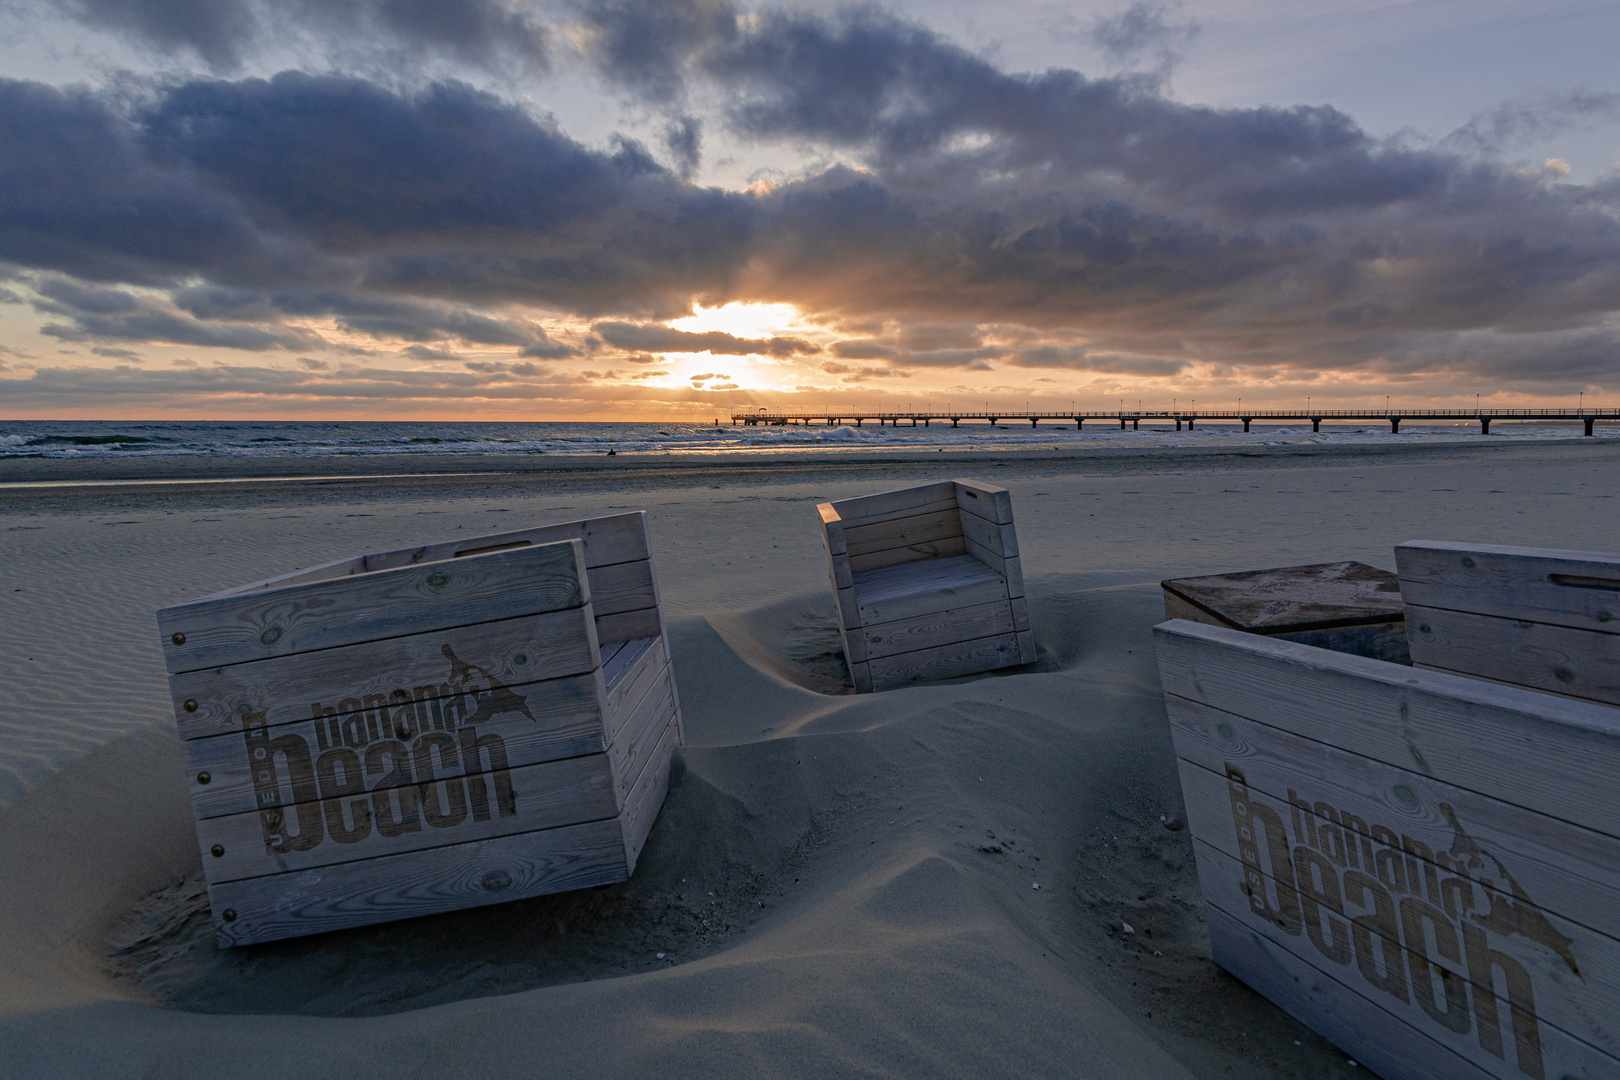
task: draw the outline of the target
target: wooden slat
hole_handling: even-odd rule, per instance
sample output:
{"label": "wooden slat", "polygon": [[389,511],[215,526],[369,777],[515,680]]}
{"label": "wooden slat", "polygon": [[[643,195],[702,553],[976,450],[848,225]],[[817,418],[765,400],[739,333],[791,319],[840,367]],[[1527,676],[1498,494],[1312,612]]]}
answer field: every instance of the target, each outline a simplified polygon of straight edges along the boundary
{"label": "wooden slat", "polygon": [[532,546],[581,539],[586,568],[649,559],[644,512],[636,511],[599,518],[457,539],[341,559],[215,593],[201,599],[211,599],[431,562],[519,546]]}
{"label": "wooden slat", "polygon": [[589,672],[596,666],[588,607],[534,615],[179,673],[169,679],[179,737],[186,740],[242,731],[242,715],[263,714],[263,723],[271,727],[310,720],[313,710],[336,709],[347,699],[356,710],[370,697],[389,701],[396,690],[414,697],[416,689],[445,683],[456,675],[456,660],[504,685],[513,686]]}
{"label": "wooden slat", "polygon": [[669,679],[662,676],[632,708],[608,752],[615,779],[615,799],[621,812],[637,777],[645,766],[663,731],[673,719],[673,700],[669,691]]}
{"label": "wooden slat", "polygon": [[623,839],[628,874],[633,872],[641,852],[668,792],[671,758],[680,741],[678,725],[672,719],[664,730],[658,743],[637,780],[619,818]]}
{"label": "wooden slat", "polygon": [[919,681],[952,678],[1018,664],[1019,649],[1016,634],[1004,634],[995,636],[963,641],[928,649],[874,659],[868,662],[874,688],[879,690],[892,688]]}
{"label": "wooden slat", "polygon": [[170,674],[526,615],[577,607],[591,601],[579,541],[514,549],[465,559],[445,561],[174,606],[157,612],[164,654]]}
{"label": "wooden slat", "polygon": [[646,560],[595,568],[589,572],[591,604],[598,617],[657,607],[659,600],[651,562]]}
{"label": "wooden slat", "polygon": [[1006,489],[971,481],[959,480],[954,483],[956,499],[959,507],[965,512],[1001,525],[1011,525],[1014,521],[1009,493]]}
{"label": "wooden slat", "polygon": [[829,555],[843,554],[847,550],[842,520],[832,503],[821,503],[816,507],[821,524],[824,548]]}
{"label": "wooden slat", "polygon": [[978,544],[971,539],[967,539],[966,544],[968,554],[1004,578],[1009,596],[1024,596],[1024,585],[1021,570],[1021,557],[1002,557]]}
{"label": "wooden slat", "polygon": [[1010,598],[1010,605],[1013,613],[1014,625],[1015,630],[1021,632],[1030,630],[1030,626],[1027,599],[1020,596]]}
{"label": "wooden slat", "polygon": [[843,554],[829,556],[829,573],[832,586],[835,590],[853,587],[853,571],[849,557]]}
{"label": "wooden slat", "polygon": [[1414,663],[1620,706],[1620,635],[1531,621],[1408,604],[1408,644]]}
{"label": "wooden slat", "polygon": [[597,637],[601,641],[623,641],[646,637],[656,637],[662,634],[662,618],[659,608],[644,608],[610,615],[598,615],[595,621]]}
{"label": "wooden slat", "polygon": [[872,692],[874,688],[869,663],[865,662],[850,661],[852,682],[857,692],[862,693]]}
{"label": "wooden slat", "polygon": [[[1209,904],[1310,967],[1318,976],[1333,980],[1338,998],[1357,996],[1489,1074],[1502,1078],[1529,1076],[1606,1077],[1620,1075],[1620,1058],[1607,1054],[1556,1023],[1549,1009],[1573,1020],[1579,1017],[1564,1010],[1582,1006],[1547,993],[1558,985],[1532,971],[1530,978],[1535,990],[1534,1041],[1528,1041],[1524,1060],[1519,1060],[1514,1020],[1525,1026],[1528,1015],[1514,1018],[1503,993],[1492,1010],[1468,981],[1462,941],[1458,940],[1456,962],[1425,941],[1414,947],[1423,951],[1405,956],[1405,998],[1376,987],[1363,976],[1353,949],[1348,925],[1337,919],[1346,953],[1342,963],[1325,953],[1303,932],[1294,933],[1256,915],[1246,904],[1244,886],[1253,887],[1240,861],[1198,841],[1194,844],[1200,883]],[[1460,1031],[1444,1026],[1419,1005],[1418,978],[1428,978],[1431,1001]],[[1586,989],[1591,977],[1573,978],[1566,969],[1562,982],[1574,983],[1587,1006],[1601,1000],[1603,990],[1596,985]],[[1481,1045],[1480,1013],[1490,1025],[1492,1017],[1501,1042],[1501,1056]],[[1361,1035],[1359,1043],[1344,1047],[1350,1054],[1375,1041],[1389,1024],[1387,1020]],[[1369,931],[1365,939],[1368,950],[1382,969],[1384,937]],[[1462,1009],[1452,1014],[1446,994],[1446,985],[1456,990]],[[1600,1038],[1612,1038],[1602,1026],[1608,1017],[1592,1017]],[[1318,931],[1325,945],[1333,949],[1332,931]],[[1501,949],[1505,940],[1492,935],[1490,948]],[[1268,893],[1274,894],[1276,882],[1268,880]],[[1430,971],[1430,964],[1451,977]],[[1449,934],[1458,935],[1447,919]],[[1425,937],[1434,932],[1426,925]],[[1319,909],[1319,918],[1330,918]]]}
{"label": "wooden slat", "polygon": [[612,658],[620,652],[625,644],[624,642],[610,642],[599,644],[599,655],[600,665],[604,671],[604,681],[609,677],[606,673]]}
{"label": "wooden slat", "polygon": [[[1620,801],[1611,797],[1613,778],[1620,773],[1620,712],[1610,707],[1322,650],[1218,627],[1175,620],[1155,627],[1161,682],[1165,692],[1232,711],[1232,702],[1243,702],[1252,719],[1399,767],[1406,767],[1611,836],[1620,836]],[[1529,767],[1538,762],[1555,763],[1555,772]]]}
{"label": "wooden slat", "polygon": [[1249,925],[1212,906],[1208,908],[1207,925],[1214,957],[1225,969],[1320,1034],[1384,1080],[1491,1080],[1491,1075],[1331,977],[1326,977]]}
{"label": "wooden slat", "polygon": [[607,646],[604,646],[603,678],[610,694],[624,675],[657,641],[657,637],[644,637],[615,645],[611,660],[606,657]]}
{"label": "wooden slat", "polygon": [[955,500],[955,489],[950,480],[931,484],[834,501],[830,505],[847,527],[853,524],[872,524],[890,517],[908,516],[934,509],[944,509]]}
{"label": "wooden slat", "polygon": [[[412,802],[419,830],[395,836],[382,836],[373,820],[369,833],[356,843],[338,843],[322,820],[309,811],[318,803],[280,808],[289,830],[298,826],[300,816],[321,821],[322,841],[300,852],[287,843],[279,853],[268,850],[259,812],[201,819],[196,826],[206,874],[211,884],[411,851],[611,817],[617,813],[611,769],[604,753],[515,768],[508,771],[516,812],[505,816],[500,813],[497,782],[491,773],[466,777],[465,784],[482,784],[487,794],[488,818],[480,822],[473,817],[470,800],[465,818],[453,826],[438,828],[425,824],[420,787],[407,788],[418,797]],[[386,791],[374,800],[397,802],[397,794],[389,798]],[[351,814],[344,826],[358,828]],[[216,845],[223,851],[219,856],[211,854]],[[376,807],[372,805],[368,817],[375,817]],[[351,799],[340,799],[346,809]],[[450,809],[448,798],[440,809]]]}
{"label": "wooden slat", "polygon": [[1032,631],[1020,631],[1017,635],[1018,640],[1019,660],[1021,664],[1033,663],[1037,657],[1037,652]]}
{"label": "wooden slat", "polygon": [[[1242,717],[1171,695],[1166,698],[1188,817],[1193,834],[1235,855],[1235,832],[1225,771],[1228,765],[1241,769],[1250,792],[1271,798],[1291,825],[1296,844],[1302,831],[1320,840],[1324,822],[1329,826],[1329,844],[1341,826],[1328,817],[1349,814],[1372,827],[1382,825],[1398,845],[1402,836],[1416,841],[1410,859],[1424,876],[1426,864],[1441,868],[1433,853],[1450,853],[1459,838],[1448,812],[1476,844],[1503,864],[1539,909],[1620,940],[1620,844],[1614,838],[1528,811],[1501,800],[1268,727]],[[1301,818],[1291,815],[1290,790],[1302,799]],[[1358,844],[1357,864],[1366,863],[1366,847]],[[1312,813],[1310,830],[1302,830],[1305,811]],[[1371,841],[1375,855],[1390,845]]]}
{"label": "wooden slat", "polygon": [[841,626],[847,629],[854,629],[859,627],[861,623],[860,605],[857,600],[857,594],[855,588],[839,588],[835,592],[835,599]]}
{"label": "wooden slat", "polygon": [[634,705],[641,700],[650,686],[664,674],[668,667],[667,655],[661,639],[654,639],[654,643],[631,665],[607,695],[604,710],[606,737],[611,744]]}
{"label": "wooden slat", "polygon": [[931,543],[962,535],[960,512],[953,506],[946,510],[887,520],[878,524],[856,526],[848,524],[845,529],[847,553],[851,558],[887,549]]}
{"label": "wooden slat", "polygon": [[1015,527],[1011,524],[999,525],[971,513],[963,513],[961,517],[961,530],[964,536],[976,544],[1001,557],[1019,556]]}
{"label": "wooden slat", "polygon": [[968,582],[916,594],[897,596],[871,603],[860,603],[861,623],[873,625],[915,618],[943,611],[974,606],[1006,599],[1006,588],[998,575],[990,579]]}
{"label": "wooden slat", "polygon": [[[371,718],[361,714],[337,715],[318,723],[306,716],[302,721],[267,729],[266,738],[275,741],[268,760],[256,763],[250,755],[264,741],[245,739],[241,732],[191,740],[182,745],[194,814],[198,819],[253,812],[261,808],[264,791],[275,791],[272,805],[291,805],[299,801],[289,761],[296,758],[300,775],[319,774],[322,754],[332,747],[343,748],[346,733],[362,755],[370,736]],[[501,738],[509,768],[604,752],[608,746],[596,675],[590,674],[507,688],[520,705],[474,723],[478,737],[493,734]],[[402,706],[386,709],[396,719],[403,709],[414,734],[434,730],[430,704],[425,701],[419,711]],[[478,707],[465,698],[456,718],[465,721]],[[332,742],[333,727],[337,727],[338,742]],[[265,777],[262,784],[255,782],[256,773]],[[303,743],[288,743],[289,736]]]}
{"label": "wooden slat", "polygon": [[1620,635],[1620,555],[1532,548],[1411,541],[1395,547],[1403,600],[1408,604],[1526,620]]}
{"label": "wooden slat", "polygon": [[221,946],[243,945],[521,899],[625,880],[629,873],[619,821],[609,820],[502,837],[267,877],[227,882],[208,888],[214,923]]}
{"label": "wooden slat", "polygon": [[853,575],[887,567],[942,558],[958,557],[967,553],[967,542],[963,536],[959,535],[940,540],[920,543],[903,547],[894,547],[859,555],[838,557],[843,565],[847,567],[852,584]]}
{"label": "wooden slat", "polygon": [[855,635],[864,646],[864,659],[871,659],[945,645],[960,641],[1016,632],[1010,602],[1004,599],[989,603],[945,611],[864,627]]}

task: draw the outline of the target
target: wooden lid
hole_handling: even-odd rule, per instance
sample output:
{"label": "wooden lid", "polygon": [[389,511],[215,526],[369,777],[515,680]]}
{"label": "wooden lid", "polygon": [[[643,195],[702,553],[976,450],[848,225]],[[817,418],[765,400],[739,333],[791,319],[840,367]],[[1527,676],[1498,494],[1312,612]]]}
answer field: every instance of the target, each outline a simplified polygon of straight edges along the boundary
{"label": "wooden lid", "polygon": [[1164,590],[1218,619],[1222,624],[1255,633],[1274,634],[1403,620],[1404,609],[1397,575],[1360,562],[1346,561],[1162,581]]}

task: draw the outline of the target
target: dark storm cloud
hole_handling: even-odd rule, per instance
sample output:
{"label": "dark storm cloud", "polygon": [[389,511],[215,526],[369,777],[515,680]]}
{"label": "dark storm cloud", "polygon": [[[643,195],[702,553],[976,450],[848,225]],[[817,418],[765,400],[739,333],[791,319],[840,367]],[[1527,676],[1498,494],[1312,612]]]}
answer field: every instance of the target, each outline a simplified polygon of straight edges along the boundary
{"label": "dark storm cloud", "polygon": [[660,325],[641,325],[618,322],[601,322],[592,327],[593,332],[607,343],[619,348],[644,352],[709,353],[716,355],[767,355],[777,357],[819,353],[822,348],[816,344],[799,338],[775,337],[767,339],[748,339],[717,331],[701,333],[688,332]]}
{"label": "dark storm cloud", "polygon": [[728,0],[585,0],[577,5],[581,20],[589,31],[585,49],[602,74],[635,92],[662,102],[678,102],[684,94],[688,64],[696,57],[737,36],[737,8]]}

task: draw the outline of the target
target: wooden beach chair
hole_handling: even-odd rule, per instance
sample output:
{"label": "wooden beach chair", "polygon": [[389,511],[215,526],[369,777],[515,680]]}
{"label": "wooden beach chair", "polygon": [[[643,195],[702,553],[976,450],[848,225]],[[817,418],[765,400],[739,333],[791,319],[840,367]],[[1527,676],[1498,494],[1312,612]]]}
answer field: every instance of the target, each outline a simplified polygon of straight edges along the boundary
{"label": "wooden beach chair", "polygon": [[888,689],[919,680],[948,678],[1032,662],[1035,658],[1009,492],[1004,489],[958,480],[820,504],[818,508],[838,611],[842,640],[855,688],[860,692]]}
{"label": "wooden beach chair", "polygon": [[682,723],[642,512],[351,557],[167,608],[157,613],[216,930],[222,945],[246,944],[622,881],[629,878],[667,790],[670,758],[682,739]]}
{"label": "wooden beach chair", "polygon": [[1226,969],[1388,1079],[1620,1076],[1620,808],[1611,790],[1620,766],[1620,556],[1415,541],[1396,548],[1413,661],[1406,666],[1178,619],[1155,627],[1158,660],[1214,955]]}

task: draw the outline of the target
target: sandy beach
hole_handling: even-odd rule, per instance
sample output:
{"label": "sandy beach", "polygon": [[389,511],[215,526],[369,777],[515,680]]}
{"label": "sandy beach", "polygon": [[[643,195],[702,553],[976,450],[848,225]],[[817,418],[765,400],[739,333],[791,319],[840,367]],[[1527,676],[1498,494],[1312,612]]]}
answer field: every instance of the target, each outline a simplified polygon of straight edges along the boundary
{"label": "sandy beach", "polygon": [[[1612,551],[1620,534],[1620,439],[1494,440],[1417,444],[1038,450],[1028,452],[576,458],[526,462],[425,456],[387,465],[329,458],[286,480],[285,469],[206,461],[143,464],[29,460],[0,463],[0,660],[9,690],[0,732],[0,1072],[20,1077],[812,1076],[1367,1077],[1369,1072],[1219,969],[1211,960],[1149,631],[1162,617],[1161,578],[1351,558],[1393,569],[1393,545],[1417,537]],[[622,511],[646,509],[686,725],[668,798],[633,879],[611,887],[233,951],[215,948],[152,612],[193,596],[354,553]],[[814,510],[817,502],[959,476],[1011,489],[1039,658],[1032,666],[857,697],[844,670]]]}

